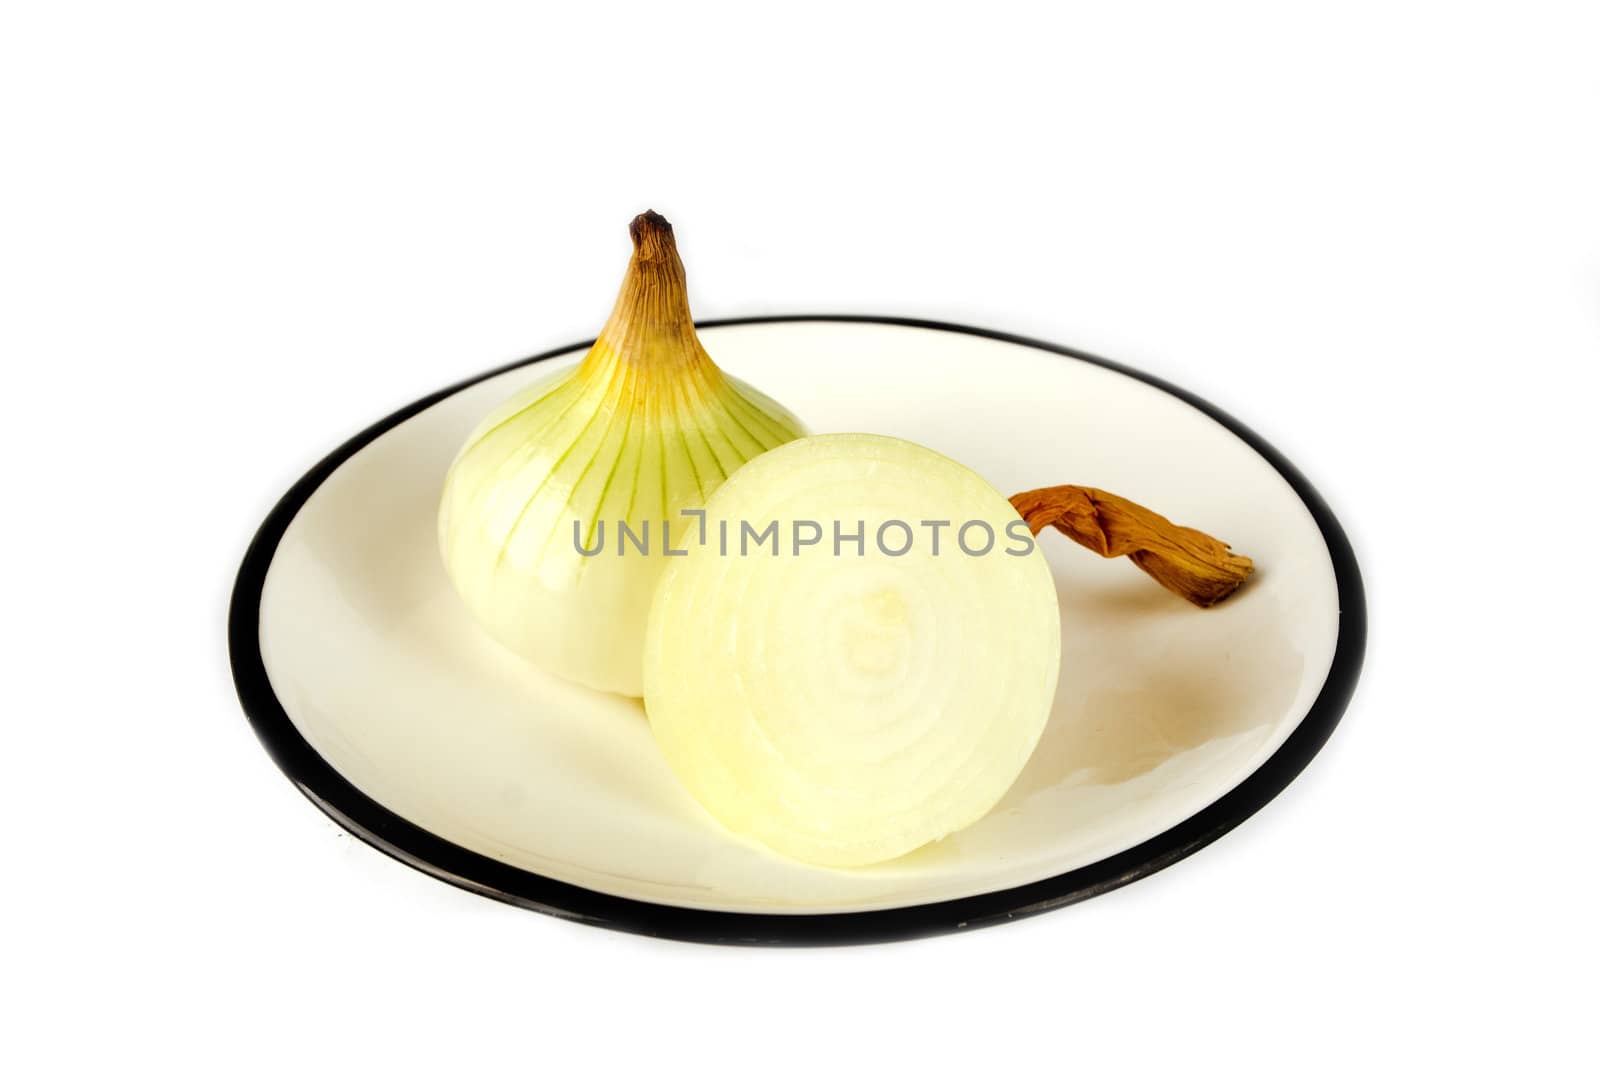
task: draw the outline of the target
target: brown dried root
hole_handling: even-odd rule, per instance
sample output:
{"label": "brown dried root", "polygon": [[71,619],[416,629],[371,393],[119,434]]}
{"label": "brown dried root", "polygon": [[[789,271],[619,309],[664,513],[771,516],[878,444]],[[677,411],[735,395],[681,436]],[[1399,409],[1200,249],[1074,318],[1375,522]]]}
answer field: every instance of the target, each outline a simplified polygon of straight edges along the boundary
{"label": "brown dried root", "polygon": [[1050,525],[1081,545],[1108,559],[1124,555],[1167,589],[1204,608],[1224,600],[1244,583],[1254,568],[1250,558],[1230,552],[1227,544],[1198,530],[1176,525],[1157,513],[1111,493],[1092,488],[1064,485],[1017,493],[1009,499],[1035,535]]}

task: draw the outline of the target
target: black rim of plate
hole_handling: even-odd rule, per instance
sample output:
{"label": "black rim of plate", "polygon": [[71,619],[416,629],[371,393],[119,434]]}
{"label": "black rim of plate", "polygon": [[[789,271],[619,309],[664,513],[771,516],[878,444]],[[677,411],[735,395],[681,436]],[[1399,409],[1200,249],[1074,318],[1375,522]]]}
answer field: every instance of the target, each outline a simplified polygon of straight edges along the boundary
{"label": "black rim of plate", "polygon": [[1061,346],[987,329],[909,318],[838,314],[746,317],[704,321],[699,328],[805,322],[860,323],[954,332],[1031,347],[1107,368],[1169,393],[1216,420],[1259,452],[1294,489],[1314,518],[1329,551],[1336,578],[1340,615],[1335,653],[1323,687],[1303,721],[1261,767],[1224,796],[1172,828],[1104,860],[1019,887],[928,904],[871,911],[793,915],[727,912],[645,902],[587,889],[506,864],[446,840],[394,814],[339,774],[294,726],[270,684],[260,650],[259,617],[263,586],[278,545],[294,516],[335,469],[388,430],[464,388],[513,369],[589,348],[592,340],[526,358],[457,383],[400,409],[350,439],[305,474],[272,509],[245,552],[228,611],[230,660],[238,695],[249,721],[279,768],[313,803],[354,836],[403,863],[456,886],[521,907],[594,926],[664,938],[722,944],[810,946],[893,941],[984,927],[1053,910],[1120,887],[1163,869],[1217,840],[1273,799],[1308,765],[1336,727],[1356,686],[1366,646],[1366,609],[1360,572],[1348,539],[1322,497],[1283,455],[1240,422],[1186,390],[1121,364]]}

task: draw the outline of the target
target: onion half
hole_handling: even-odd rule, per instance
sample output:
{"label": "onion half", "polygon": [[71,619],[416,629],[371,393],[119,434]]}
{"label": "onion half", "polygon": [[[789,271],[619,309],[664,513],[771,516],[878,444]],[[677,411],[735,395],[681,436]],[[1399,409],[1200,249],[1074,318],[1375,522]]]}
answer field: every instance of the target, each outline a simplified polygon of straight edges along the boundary
{"label": "onion half", "polygon": [[[799,439],[757,457],[735,472],[707,501],[703,542],[668,566],[654,596],[646,632],[643,691],[652,729],[675,774],[716,820],[789,856],[814,863],[851,867],[890,859],[972,824],[998,803],[1027,762],[1048,718],[1059,671],[1059,617],[1052,575],[1012,505],[979,475],[934,451],[901,440],[844,433]],[[762,533],[776,521],[778,541],[751,546],[745,528]]]}

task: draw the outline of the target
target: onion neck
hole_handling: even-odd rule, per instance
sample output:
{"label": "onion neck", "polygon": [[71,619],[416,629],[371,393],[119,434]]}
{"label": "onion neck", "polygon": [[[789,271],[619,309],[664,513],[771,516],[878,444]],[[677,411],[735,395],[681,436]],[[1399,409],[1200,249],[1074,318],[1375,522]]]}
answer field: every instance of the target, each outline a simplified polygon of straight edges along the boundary
{"label": "onion neck", "polygon": [[647,372],[714,374],[718,372],[696,336],[687,296],[685,270],[676,249],[671,223],[652,210],[636,217],[628,228],[635,247],[613,311],[583,365],[590,372],[614,366],[617,361],[632,363],[635,369]]}

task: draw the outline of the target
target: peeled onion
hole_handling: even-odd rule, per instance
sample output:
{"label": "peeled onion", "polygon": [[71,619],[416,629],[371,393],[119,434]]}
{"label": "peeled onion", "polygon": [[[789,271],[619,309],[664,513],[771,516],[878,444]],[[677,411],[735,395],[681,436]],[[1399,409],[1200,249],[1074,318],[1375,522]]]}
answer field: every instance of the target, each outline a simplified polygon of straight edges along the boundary
{"label": "peeled onion", "polygon": [[[684,272],[670,224],[648,211],[629,227],[635,250],[610,319],[582,363],[530,386],[487,415],[469,437],[448,473],[439,512],[439,540],[446,571],[464,603],[485,632],[546,670],[590,687],[639,696],[643,638],[652,592],[667,559],[663,551],[669,523],[678,542],[691,526],[680,510],[697,507],[724,477],[754,455],[803,433],[797,418],[770,398],[719,369],[697,339],[689,309]],[[628,551],[619,523],[648,539],[649,551]]]}

